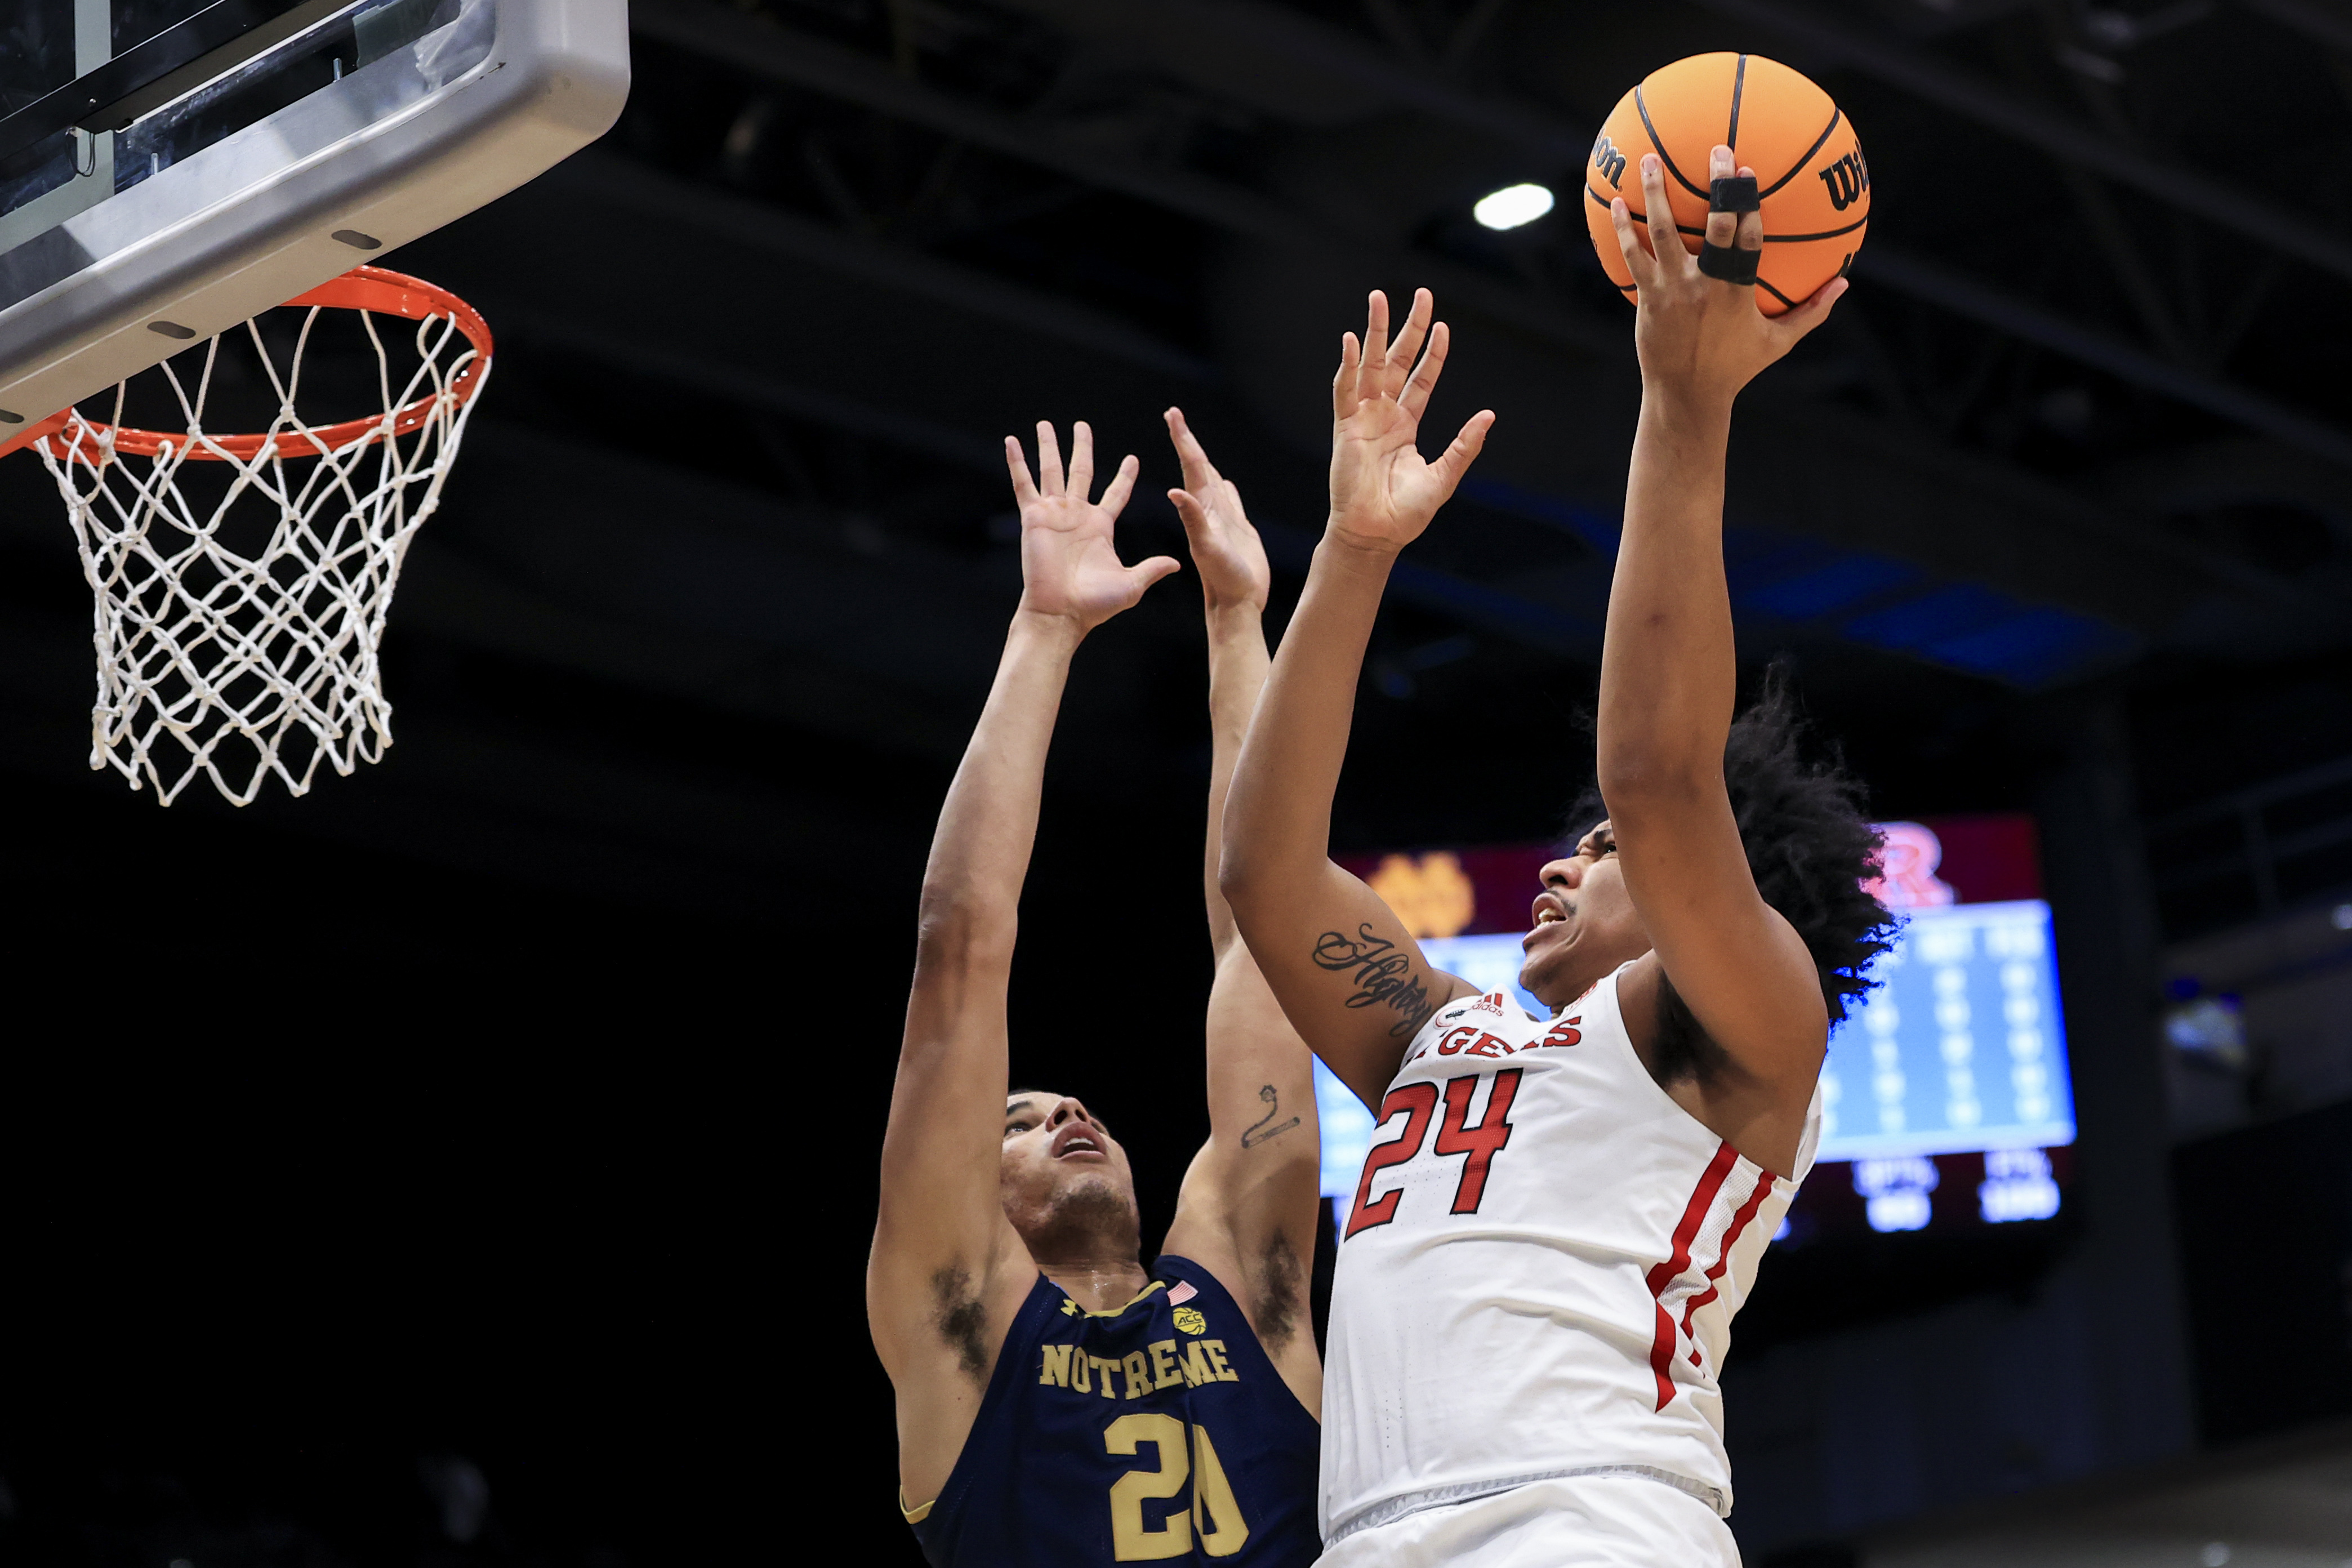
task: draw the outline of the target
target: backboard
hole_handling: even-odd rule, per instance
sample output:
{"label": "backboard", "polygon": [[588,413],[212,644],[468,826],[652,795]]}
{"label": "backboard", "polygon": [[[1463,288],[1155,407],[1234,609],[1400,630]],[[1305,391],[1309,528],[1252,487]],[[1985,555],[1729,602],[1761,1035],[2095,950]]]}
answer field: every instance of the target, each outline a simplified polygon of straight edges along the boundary
{"label": "backboard", "polygon": [[497,198],[596,138],[616,120],[628,88],[626,0],[9,0],[0,27],[0,448],[67,406]]}

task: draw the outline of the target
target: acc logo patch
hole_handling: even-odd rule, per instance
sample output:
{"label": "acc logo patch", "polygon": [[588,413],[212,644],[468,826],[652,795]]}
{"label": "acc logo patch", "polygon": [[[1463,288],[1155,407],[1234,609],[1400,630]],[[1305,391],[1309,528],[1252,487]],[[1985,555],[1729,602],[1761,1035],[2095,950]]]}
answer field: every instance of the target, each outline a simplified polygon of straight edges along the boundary
{"label": "acc logo patch", "polygon": [[1204,1315],[1198,1310],[1188,1307],[1175,1309],[1172,1315],[1175,1326],[1181,1331],[1188,1334],[1198,1335],[1203,1333],[1207,1325]]}

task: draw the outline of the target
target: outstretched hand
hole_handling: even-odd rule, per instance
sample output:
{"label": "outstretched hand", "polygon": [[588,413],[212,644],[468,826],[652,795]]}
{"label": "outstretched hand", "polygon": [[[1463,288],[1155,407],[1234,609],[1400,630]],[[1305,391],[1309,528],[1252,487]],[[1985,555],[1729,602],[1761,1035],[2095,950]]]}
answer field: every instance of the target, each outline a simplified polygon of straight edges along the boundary
{"label": "outstretched hand", "polygon": [[[1648,243],[1622,195],[1611,201],[1612,219],[1621,248],[1638,290],[1636,343],[1645,384],[1655,390],[1727,405],[1742,387],[1820,324],[1848,286],[1844,279],[1832,279],[1807,300],[1778,318],[1766,318],[1756,305],[1754,286],[1728,283],[1705,275],[1675,228],[1662,160],[1654,153],[1643,155],[1641,171]],[[1744,214],[1709,213],[1706,243],[1757,250],[1764,245],[1761,211]],[[1720,144],[1710,153],[1710,178],[1753,177],[1753,169],[1735,168],[1734,153]]]}
{"label": "outstretched hand", "polygon": [[1435,463],[1423,461],[1416,447],[1418,426],[1444,367],[1450,339],[1445,322],[1432,323],[1433,300],[1429,289],[1417,289],[1407,321],[1393,344],[1388,342],[1388,302],[1377,289],[1370,295],[1367,329],[1360,344],[1353,332],[1343,334],[1341,361],[1333,384],[1334,434],[1330,474],[1330,529],[1350,543],[1394,552],[1416,538],[1452,493],[1479,451],[1496,416],[1485,409],[1471,417]]}
{"label": "outstretched hand", "polygon": [[1263,542],[1246,517],[1237,488],[1219,473],[1191,430],[1181,409],[1171,406],[1163,415],[1180,461],[1184,485],[1167,492],[1184,525],[1207,606],[1212,611],[1245,605],[1263,612],[1270,591],[1270,568]]}
{"label": "outstretched hand", "polygon": [[1152,584],[1181,569],[1172,557],[1155,556],[1130,567],[1122,564],[1112,543],[1113,521],[1129,500],[1139,468],[1137,458],[1128,455],[1096,502],[1087,499],[1095,476],[1090,426],[1081,420],[1073,426],[1071,456],[1066,478],[1055,432],[1050,421],[1038,424],[1038,478],[1034,483],[1018,437],[1005,437],[1006,458],[1020,511],[1024,614],[1065,619],[1082,635],[1135,604]]}

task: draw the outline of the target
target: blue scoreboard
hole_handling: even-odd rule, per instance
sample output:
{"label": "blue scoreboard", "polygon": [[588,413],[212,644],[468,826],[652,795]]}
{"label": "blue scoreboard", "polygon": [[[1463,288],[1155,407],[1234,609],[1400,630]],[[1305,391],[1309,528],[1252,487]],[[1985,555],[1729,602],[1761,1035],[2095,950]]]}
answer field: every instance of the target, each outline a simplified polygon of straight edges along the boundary
{"label": "blue scoreboard", "polygon": [[1871,973],[1881,983],[1832,1036],[1822,1082],[1824,1114],[1822,1160],[2054,1147],[2073,1142],[2075,1131],[2047,903],[2036,900],[1911,909],[1895,950],[1880,957]]}

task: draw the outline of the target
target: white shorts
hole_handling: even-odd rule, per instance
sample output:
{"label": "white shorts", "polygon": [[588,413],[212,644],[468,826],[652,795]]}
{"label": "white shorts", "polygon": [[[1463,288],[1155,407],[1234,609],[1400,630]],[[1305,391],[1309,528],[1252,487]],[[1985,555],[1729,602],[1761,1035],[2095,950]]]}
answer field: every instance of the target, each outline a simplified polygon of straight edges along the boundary
{"label": "white shorts", "polygon": [[1321,1556],[1317,1568],[1741,1568],[1738,1546],[1727,1526],[1705,1502],[1663,1481],[1630,1475],[1590,1475],[1536,1481],[1471,1501],[1431,1507],[1349,1535]]}

